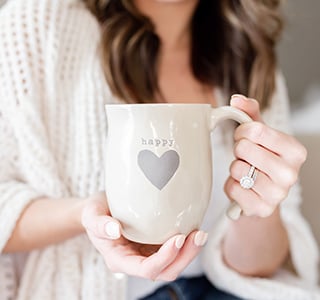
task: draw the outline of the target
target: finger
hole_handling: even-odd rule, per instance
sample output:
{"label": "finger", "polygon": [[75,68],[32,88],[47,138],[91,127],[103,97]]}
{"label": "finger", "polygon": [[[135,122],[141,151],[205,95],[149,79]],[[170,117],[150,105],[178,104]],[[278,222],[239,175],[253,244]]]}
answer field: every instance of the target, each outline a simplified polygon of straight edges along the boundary
{"label": "finger", "polygon": [[119,222],[115,219],[109,216],[105,215],[104,207],[94,202],[91,202],[84,207],[82,214],[81,222],[85,229],[90,231],[92,233],[97,237],[103,239],[116,239],[120,238],[121,234],[121,226]]}
{"label": "finger", "polygon": [[208,237],[208,234],[202,231],[193,231],[188,237],[183,247],[179,253],[176,259],[161,272],[157,278],[157,280],[172,281],[176,279],[178,275],[182,272],[199,253],[206,242]]}
{"label": "finger", "polygon": [[[287,190],[273,183],[271,179],[265,174],[257,169],[257,174],[256,179],[252,188],[252,189],[260,198],[268,203],[272,206],[276,206],[285,198],[287,194]],[[240,182],[241,178],[248,175],[251,166],[247,163],[240,160],[236,160],[231,163],[230,169],[230,174],[232,178],[238,182]]]}
{"label": "finger", "polygon": [[275,153],[284,159],[293,166],[302,164],[306,158],[306,150],[303,145],[298,142],[295,138],[286,134],[271,128],[261,123],[257,122],[250,122],[237,127],[235,131],[234,137],[236,141],[238,141],[244,138],[248,139],[254,143],[258,144],[271,151]]}
{"label": "finger", "polygon": [[243,210],[243,214],[247,216],[253,216],[266,217],[270,216],[273,212],[275,208],[264,201],[251,189],[249,190],[243,189],[238,182],[231,177],[229,177],[226,182],[224,188],[227,195],[230,199],[237,202]]}
{"label": "finger", "polygon": [[[148,257],[136,255],[123,256],[119,257],[111,258],[111,266],[108,262],[109,267],[114,270],[114,269],[118,272],[124,272],[130,275],[155,280],[157,276],[161,273],[161,271],[174,261],[185,241],[185,235],[179,235],[173,237],[163,244],[157,252]],[[116,266],[113,269],[113,263]]]}
{"label": "finger", "polygon": [[245,97],[244,95],[236,94],[235,94],[231,96],[230,105],[243,111],[249,115],[254,121],[262,121],[261,115],[260,112],[260,106],[258,101],[254,99]]}
{"label": "finger", "polygon": [[268,175],[268,176],[274,183],[283,187],[290,187],[296,182],[298,173],[288,165],[285,161],[275,154],[260,146],[254,143],[247,139],[242,139],[236,143],[234,147],[234,154],[237,159],[243,160],[247,162],[255,167],[259,170]]}

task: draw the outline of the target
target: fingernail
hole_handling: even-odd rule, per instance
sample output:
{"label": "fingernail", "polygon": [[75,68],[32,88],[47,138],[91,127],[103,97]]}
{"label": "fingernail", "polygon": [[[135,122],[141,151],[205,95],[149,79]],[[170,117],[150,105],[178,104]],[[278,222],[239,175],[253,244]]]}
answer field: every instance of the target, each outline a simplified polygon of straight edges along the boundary
{"label": "fingernail", "polygon": [[116,239],[120,237],[120,228],[118,223],[114,222],[107,222],[105,226],[105,231],[107,235],[111,238]]}
{"label": "fingernail", "polygon": [[186,237],[185,235],[179,235],[175,240],[175,244],[176,248],[181,249],[183,247]]}
{"label": "fingernail", "polygon": [[238,99],[244,100],[244,101],[248,100],[248,98],[241,94],[234,94],[231,96],[231,100]]}
{"label": "fingernail", "polygon": [[249,99],[244,96],[239,94],[235,94],[231,96],[230,104],[232,105],[233,104],[241,103],[242,101],[246,101]]}
{"label": "fingernail", "polygon": [[198,247],[204,246],[207,241],[208,237],[208,233],[206,233],[202,231],[198,231],[195,236],[194,240],[194,244]]}

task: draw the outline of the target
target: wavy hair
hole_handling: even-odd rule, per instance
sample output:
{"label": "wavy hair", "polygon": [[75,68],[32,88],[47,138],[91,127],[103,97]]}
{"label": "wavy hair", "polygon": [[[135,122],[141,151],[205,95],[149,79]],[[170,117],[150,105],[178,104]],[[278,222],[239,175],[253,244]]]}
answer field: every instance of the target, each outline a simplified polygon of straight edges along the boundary
{"label": "wavy hair", "polygon": [[[283,24],[280,8],[280,0],[200,0],[192,19],[191,63],[192,71],[196,79],[207,85],[218,86],[229,96],[234,93],[240,93],[259,100],[262,109],[267,106],[275,88],[276,59],[275,46],[282,30]],[[103,65],[106,79],[114,95],[128,103],[142,103],[149,102],[161,93],[158,86],[157,65],[160,41],[154,30],[151,20],[141,14],[135,7],[132,0],[83,0],[101,25],[102,31],[102,38],[101,45]]]}

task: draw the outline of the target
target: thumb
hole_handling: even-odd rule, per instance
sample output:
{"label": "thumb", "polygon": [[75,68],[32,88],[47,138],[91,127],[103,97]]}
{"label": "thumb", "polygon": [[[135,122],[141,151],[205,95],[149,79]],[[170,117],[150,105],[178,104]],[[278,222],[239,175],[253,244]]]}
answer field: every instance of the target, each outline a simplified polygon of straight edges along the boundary
{"label": "thumb", "polygon": [[99,203],[93,201],[90,202],[83,208],[81,220],[82,224],[86,230],[91,232],[93,234],[98,238],[107,239],[112,239],[112,240],[120,238],[121,234],[121,226],[118,220],[115,219],[110,216],[105,214],[105,211],[101,210],[101,207],[99,207]]}
{"label": "thumb", "polygon": [[256,100],[252,98],[248,98],[243,95],[239,94],[235,94],[231,96],[230,104],[231,106],[241,110],[246,113],[255,121],[262,121],[260,110],[259,102]]}

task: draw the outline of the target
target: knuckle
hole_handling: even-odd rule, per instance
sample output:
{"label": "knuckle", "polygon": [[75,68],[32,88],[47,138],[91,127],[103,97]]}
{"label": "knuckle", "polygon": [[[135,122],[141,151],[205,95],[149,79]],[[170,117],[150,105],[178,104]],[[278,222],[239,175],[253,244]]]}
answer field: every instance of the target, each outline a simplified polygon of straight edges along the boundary
{"label": "knuckle", "polygon": [[239,170],[241,170],[241,164],[239,160],[235,160],[231,163],[230,168],[230,173],[233,178],[236,179],[238,178],[240,173]]}
{"label": "knuckle", "polygon": [[268,197],[268,199],[265,199],[267,202],[273,206],[275,206],[277,205],[286,198],[287,194],[287,190],[279,187],[274,187],[271,191]]}
{"label": "knuckle", "polygon": [[227,194],[228,194],[230,198],[234,200],[236,197],[237,199],[238,191],[238,184],[234,181],[233,181],[229,183],[227,190]]}
{"label": "knuckle", "polygon": [[253,98],[253,102],[255,106],[255,108],[258,110],[256,111],[260,111],[260,104],[258,100],[254,99]]}
{"label": "knuckle", "polygon": [[258,122],[254,122],[253,121],[252,126],[249,127],[248,134],[250,138],[250,139],[255,140],[259,140],[264,139],[264,138],[266,134],[266,126],[262,123]]}
{"label": "knuckle", "polygon": [[306,161],[307,157],[307,150],[301,143],[299,148],[298,146],[298,148],[296,152],[296,159],[299,164],[303,164]]}
{"label": "knuckle", "polygon": [[232,160],[232,164],[231,162],[229,170],[230,174],[232,173],[235,167],[236,161],[235,159],[233,162]]}
{"label": "knuckle", "polygon": [[282,175],[284,186],[289,188],[290,187],[297,181],[298,177],[298,173],[292,169],[291,168],[287,168],[286,171],[283,172],[283,177]]}
{"label": "knuckle", "polygon": [[258,216],[264,218],[269,217],[273,214],[274,210],[274,207],[270,205],[264,204],[265,205],[261,205],[258,210],[257,213]]}
{"label": "knuckle", "polygon": [[235,145],[234,152],[235,156],[239,158],[243,158],[247,156],[248,156],[248,152],[250,152],[250,142],[246,139],[242,139]]}
{"label": "knuckle", "polygon": [[286,197],[288,192],[286,191],[288,190],[282,189],[278,189],[276,193],[275,191],[275,203],[273,204],[277,204],[284,200]]}

